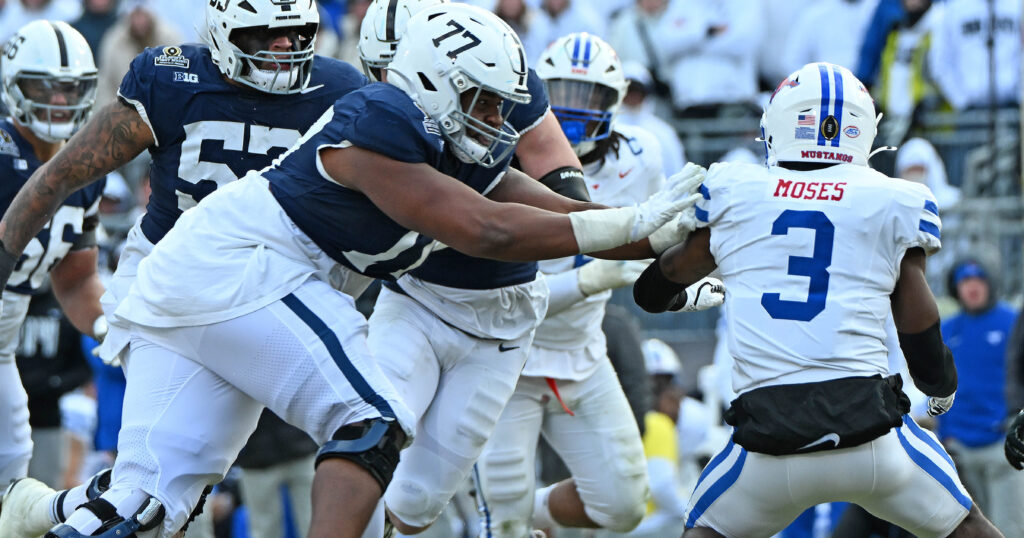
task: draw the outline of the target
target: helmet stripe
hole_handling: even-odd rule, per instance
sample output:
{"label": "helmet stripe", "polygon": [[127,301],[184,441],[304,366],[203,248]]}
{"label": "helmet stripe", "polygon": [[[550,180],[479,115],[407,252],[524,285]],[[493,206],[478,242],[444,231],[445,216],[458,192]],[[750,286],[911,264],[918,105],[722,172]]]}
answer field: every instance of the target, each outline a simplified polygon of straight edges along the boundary
{"label": "helmet stripe", "polygon": [[842,130],[843,84],[841,70],[833,68],[833,72],[835,85],[835,93],[834,116],[837,122],[836,136],[831,140],[832,147],[839,147]]}
{"label": "helmet stripe", "polygon": [[399,0],[389,0],[386,17],[385,38],[388,41],[396,41],[397,37],[395,34],[395,22]]}
{"label": "helmet stripe", "polygon": [[60,67],[68,67],[68,53],[66,43],[63,34],[57,26],[51,22],[47,21],[53,30],[56,36],[59,51],[60,61]]}
{"label": "helmet stripe", "polygon": [[829,115],[830,86],[827,68],[824,64],[818,64],[822,92],[820,110],[817,145],[822,146],[828,145],[821,127],[821,125]]}
{"label": "helmet stripe", "polygon": [[574,39],[573,50],[571,57],[571,63],[573,67],[577,67],[579,62],[580,44],[580,39],[578,34]]}
{"label": "helmet stripe", "polygon": [[585,66],[588,66],[590,62],[590,56],[592,40],[588,34],[586,37],[586,42],[584,52],[584,57],[583,61]]}

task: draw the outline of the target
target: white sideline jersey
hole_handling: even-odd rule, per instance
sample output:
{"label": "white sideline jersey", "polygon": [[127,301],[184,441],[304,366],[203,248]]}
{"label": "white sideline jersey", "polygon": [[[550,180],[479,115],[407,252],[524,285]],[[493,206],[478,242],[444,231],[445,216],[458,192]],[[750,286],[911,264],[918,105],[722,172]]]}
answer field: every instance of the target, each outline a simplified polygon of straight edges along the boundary
{"label": "white sideline jersey", "polygon": [[[606,340],[601,327],[607,302],[611,295],[610,290],[589,296],[564,310],[546,317],[536,331],[533,350],[522,375],[555,377],[561,379],[580,379],[590,374],[606,353]],[[624,136],[617,153],[610,151],[603,162],[599,161],[584,166],[585,181],[592,201],[614,207],[629,206],[643,201],[660,189],[665,180],[662,164],[660,143],[653,134],[637,126],[617,125],[613,129]],[[542,273],[554,274],[575,269],[591,259],[582,255],[544,261],[538,264]],[[546,356],[543,349],[580,351],[580,357],[559,354],[559,361]],[[571,364],[581,361],[586,364]]]}
{"label": "white sideline jersey", "polygon": [[898,279],[900,263],[908,248],[920,247],[930,254],[940,249],[941,225],[934,196],[924,185],[889,177],[861,165],[841,164],[814,171],[798,171],[740,163],[718,163],[709,169],[697,207],[697,221],[711,230],[710,248],[727,288],[728,349],[734,359],[733,388],[739,394],[763,386],[821,381],[848,376],[888,375],[885,323],[891,311],[890,296]]}

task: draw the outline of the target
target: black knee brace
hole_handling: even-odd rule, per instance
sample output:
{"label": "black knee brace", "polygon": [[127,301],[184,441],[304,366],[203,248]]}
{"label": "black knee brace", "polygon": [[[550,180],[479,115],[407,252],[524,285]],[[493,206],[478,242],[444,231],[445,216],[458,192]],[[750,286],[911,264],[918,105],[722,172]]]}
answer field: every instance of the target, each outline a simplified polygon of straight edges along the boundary
{"label": "black knee brace", "polygon": [[125,519],[119,515],[111,504],[103,499],[91,500],[81,506],[92,512],[102,523],[100,527],[96,532],[88,537],[67,524],[59,525],[47,533],[44,538],[130,538],[136,536],[135,532],[144,532],[155,528],[165,518],[165,510],[161,503],[154,498],[150,497],[146,504],[141,507],[131,518]]}
{"label": "black knee brace", "polygon": [[368,420],[361,423],[343,426],[333,435],[332,440],[325,443],[318,452],[316,459],[317,466],[326,458],[340,458],[353,461],[368,471],[384,491],[390,482],[399,460],[399,452],[406,440],[406,435],[396,421],[388,421],[378,418]]}

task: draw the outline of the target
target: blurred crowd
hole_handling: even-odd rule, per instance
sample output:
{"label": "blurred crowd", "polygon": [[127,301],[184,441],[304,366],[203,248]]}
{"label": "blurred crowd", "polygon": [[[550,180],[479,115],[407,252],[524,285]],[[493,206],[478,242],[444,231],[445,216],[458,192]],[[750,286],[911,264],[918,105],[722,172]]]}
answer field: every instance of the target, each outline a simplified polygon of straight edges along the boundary
{"label": "blurred crowd", "polygon": [[[937,111],[972,112],[1019,108],[1021,96],[1021,0],[471,0],[496,13],[518,31],[531,65],[553,39],[582,30],[605,38],[619,53],[630,85],[616,121],[641,126],[659,137],[666,174],[677,172],[688,159],[678,127],[688,121],[733,121],[739,135],[754,139],[762,107],[781,79],[807,62],[826,61],[849,67],[869,87],[885,117],[878,142],[900,147],[886,163],[896,176],[928,185],[944,212],[963,202],[963,153],[939,150],[921,134],[922,119]],[[943,332],[957,360],[961,386],[954,410],[933,424],[963,472],[964,482],[987,514],[1009,536],[1024,536],[1019,506],[1024,499],[1024,482],[1007,467],[1000,450],[1007,413],[1024,406],[1024,337],[1019,316],[1019,289],[1008,296],[999,283],[1005,278],[1006,246],[951,241],[929,268],[934,293],[946,296]],[[643,432],[652,480],[652,504],[636,535],[680,523],[687,494],[706,459],[728,436],[719,416],[731,399],[728,357],[721,345],[712,354],[679,353],[682,346],[647,340],[648,333],[623,309],[628,329],[616,331],[624,356],[612,359],[624,380],[632,370],[632,384],[622,381]],[[75,485],[110,463],[115,448],[124,378],[119,369],[104,365],[90,353],[95,343],[75,332],[49,294],[34,298],[18,352],[18,366],[29,394],[35,449],[30,474],[58,489]],[[214,493],[204,514],[215,524],[195,527],[188,536],[299,536],[308,518],[308,493],[316,445],[268,412],[239,462],[238,469]],[[83,34],[94,52],[99,72],[97,109],[112,100],[131,60],[147,47],[197,41],[196,21],[207,0],[0,0],[0,43],[31,19],[65,20]],[[148,162],[138,161],[109,177],[101,209],[105,239],[101,242],[107,271],[113,270],[121,241],[148,199]],[[359,65],[356,43],[368,0],[322,0],[317,52]],[[851,510],[836,507],[813,510],[783,536],[869,536],[859,531],[876,523]],[[446,514],[449,526],[436,525],[433,536],[474,536],[476,517],[468,488]],[[764,161],[757,144],[740,144],[727,154],[689,159]],[[1020,200],[1019,149],[1008,189]],[[558,481],[557,464],[545,465],[545,482]],[[954,231],[963,217],[952,211],[944,226]],[[1008,251],[1020,255],[1020,235]],[[684,316],[674,316],[675,327],[689,323]]]}

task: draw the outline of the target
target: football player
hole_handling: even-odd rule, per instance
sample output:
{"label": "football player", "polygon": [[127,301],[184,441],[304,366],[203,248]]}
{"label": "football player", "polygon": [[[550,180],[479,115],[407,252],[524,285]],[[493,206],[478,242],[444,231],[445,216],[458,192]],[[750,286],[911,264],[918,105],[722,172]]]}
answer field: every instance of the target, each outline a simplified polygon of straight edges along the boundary
{"label": "football player", "polygon": [[639,257],[652,254],[645,238],[698,199],[699,170],[675,176],[664,189],[633,208],[605,209],[561,197],[507,166],[518,134],[505,124],[504,101],[527,103],[526,68],[519,39],[491,13],[456,4],[429,9],[412,18],[386,84],[371,84],[340,98],[275,165],[219,189],[186,213],[140,265],[136,281],[113,313],[110,336],[130,339],[123,424],[110,488],[97,499],[86,503],[50,533],[55,536],[171,536],[182,528],[205,485],[220,479],[253,429],[263,405],[308,432],[321,446],[313,489],[312,537],[359,537],[398,464],[398,451],[410,438],[415,421],[365,346],[365,322],[352,301],[372,278],[393,279],[422,262],[439,241],[477,256],[531,259],[602,250],[604,256]]}
{"label": "football player", "polygon": [[703,225],[682,244],[671,248],[648,268],[634,286],[635,300],[648,311],[672,310],[693,299],[685,288],[717,267],[728,289],[729,352],[735,360],[733,387],[738,394],[724,418],[735,429],[731,441],[705,468],[690,498],[686,520],[687,538],[719,536],[769,537],[782,529],[806,508],[823,502],[850,501],[920,537],[1001,536],[973,502],[959,480],[954,464],[936,437],[913,422],[899,376],[888,376],[884,326],[891,310],[910,374],[918,388],[931,397],[929,414],[940,414],[950,406],[958,382],[952,355],[942,341],[936,304],[925,280],[925,256],[940,249],[941,226],[934,196],[925,186],[891,178],[868,168],[869,153],[877,131],[874,104],[866,89],[845,67],[815,62],[793,73],[776,89],[761,119],[768,166],[731,163],[714,164],[707,175],[695,216]]}
{"label": "football player", "polygon": [[[105,330],[99,299],[103,289],[96,273],[98,251],[95,232],[98,222],[98,206],[105,181],[101,180],[69,196],[30,239],[7,280],[0,317],[0,485],[26,477],[32,451],[27,394],[21,384],[14,358],[20,328],[27,314],[30,300],[50,276],[55,294],[73,324],[83,333],[102,337]],[[33,172],[54,155],[90,113],[95,97],[97,74],[90,48],[82,35],[65,23],[40,20],[25,25],[3,46],[0,64],[0,96],[11,116],[0,121],[0,202],[5,208]]]}
{"label": "football player", "polygon": [[[604,260],[580,256],[540,262],[551,292],[546,318],[539,326],[525,367],[478,464],[478,505],[482,511],[485,536],[520,538],[530,535],[532,514],[536,528],[560,526],[605,528],[618,532],[630,532],[642,518],[648,485],[639,430],[608,357],[601,325],[611,289],[631,284],[647,264],[643,262]],[[659,144],[653,135],[639,128],[613,123],[627,86],[616,52],[602,39],[583,32],[557,38],[540,56],[536,71],[544,79],[554,113],[583,164],[590,199],[608,206],[629,206],[658,191],[664,181]],[[540,432],[564,460],[574,477],[541,491],[534,514],[535,453]],[[707,294],[701,307],[714,306],[715,295]],[[688,216],[691,227],[694,220],[691,210]]]}
{"label": "football player", "polygon": [[[101,301],[110,314],[132,285],[138,264],[175,223],[179,215],[214,190],[251,170],[263,169],[295,143],[303,132],[339,97],[369,82],[358,69],[344,62],[314,55],[314,41],[319,22],[318,8],[311,0],[283,3],[270,0],[248,0],[244,2],[211,2],[206,8],[202,36],[205,44],[149,48],[133,61],[120,86],[117,100],[97,112],[61,150],[34,173],[0,221],[3,271],[8,273],[31,238],[41,229],[64,198],[148,150],[152,161],[149,178],[152,191],[146,211],[130,232],[115,273]],[[86,484],[59,496],[38,482],[30,479],[19,482],[14,489],[34,490],[33,498],[46,494],[54,506],[25,515],[9,501],[0,512],[0,535],[41,534],[87,500]],[[101,352],[106,361],[117,360],[128,343],[126,338],[105,340]]]}

